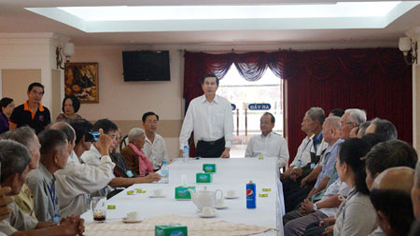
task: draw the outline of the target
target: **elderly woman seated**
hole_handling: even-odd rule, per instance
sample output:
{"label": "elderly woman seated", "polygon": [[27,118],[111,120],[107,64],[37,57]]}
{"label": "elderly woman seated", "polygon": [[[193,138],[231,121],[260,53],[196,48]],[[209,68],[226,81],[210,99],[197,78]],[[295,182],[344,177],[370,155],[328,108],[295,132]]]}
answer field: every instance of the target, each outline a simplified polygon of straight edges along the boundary
{"label": "elderly woman seated", "polygon": [[129,131],[128,135],[129,145],[122,149],[121,153],[124,157],[129,168],[132,172],[137,174],[140,176],[144,176],[154,171],[153,165],[145,155],[142,150],[145,142],[145,134],[143,129],[139,128],[134,128]]}

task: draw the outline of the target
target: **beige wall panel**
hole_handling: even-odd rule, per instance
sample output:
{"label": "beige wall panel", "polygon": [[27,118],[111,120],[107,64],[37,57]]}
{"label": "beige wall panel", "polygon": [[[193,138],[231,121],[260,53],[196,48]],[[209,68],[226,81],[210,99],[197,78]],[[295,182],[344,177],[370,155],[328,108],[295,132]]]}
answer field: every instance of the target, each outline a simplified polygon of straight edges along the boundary
{"label": "beige wall panel", "polygon": [[27,90],[29,85],[34,82],[41,82],[41,69],[2,69],[2,97],[9,97],[13,99],[16,106],[17,106],[23,103],[27,100]]}
{"label": "beige wall panel", "polygon": [[55,119],[61,112],[61,71],[59,70],[53,70],[51,71],[52,79],[51,77],[52,82],[51,87],[52,85],[52,98],[51,117],[52,121],[55,121]]}

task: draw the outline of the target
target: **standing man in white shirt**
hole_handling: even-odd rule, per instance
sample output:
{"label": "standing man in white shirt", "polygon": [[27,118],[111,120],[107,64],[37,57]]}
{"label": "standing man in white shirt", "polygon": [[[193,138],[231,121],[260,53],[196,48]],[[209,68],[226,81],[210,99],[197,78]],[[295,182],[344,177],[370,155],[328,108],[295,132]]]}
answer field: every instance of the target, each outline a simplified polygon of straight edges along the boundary
{"label": "standing man in white shirt", "polygon": [[260,119],[260,129],[262,133],[251,138],[247,146],[245,157],[277,157],[278,159],[277,164],[279,169],[285,166],[288,162],[289,158],[289,154],[286,140],[278,134],[272,132],[275,125],[275,117],[271,113],[267,112],[262,115]]}
{"label": "standing man in white shirt", "polygon": [[143,124],[143,127],[145,131],[146,140],[143,148],[143,152],[153,165],[154,169],[156,170],[160,169],[163,161],[168,161],[168,157],[166,149],[166,145],[163,137],[156,133],[158,126],[159,120],[159,116],[153,112],[150,111],[143,114],[142,120]]}
{"label": "standing man in white shirt", "polygon": [[198,141],[196,149],[196,155],[199,157],[213,157],[230,158],[230,150],[233,138],[233,117],[231,103],[226,99],[216,94],[219,84],[219,80],[216,75],[212,74],[204,76],[201,82],[204,95],[203,95],[192,100],[189,105],[182,127],[179,140],[180,144],[180,152],[179,156],[181,157],[184,146],[188,145],[188,140],[193,130],[194,132],[194,139]]}

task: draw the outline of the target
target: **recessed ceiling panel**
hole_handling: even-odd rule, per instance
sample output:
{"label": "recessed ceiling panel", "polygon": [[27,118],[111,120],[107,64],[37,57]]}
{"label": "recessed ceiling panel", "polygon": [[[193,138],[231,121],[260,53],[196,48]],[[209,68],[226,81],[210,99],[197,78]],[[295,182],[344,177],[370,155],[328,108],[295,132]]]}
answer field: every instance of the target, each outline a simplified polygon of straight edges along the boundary
{"label": "recessed ceiling panel", "polygon": [[388,1],[384,2],[341,2],[324,4],[304,5],[279,5],[227,6],[129,6],[77,7],[33,8],[25,8],[28,10],[68,25],[88,33],[123,32],[156,32],[189,31],[230,30],[273,30],[294,29],[298,30],[305,29],[365,29],[384,28],[396,19],[420,3],[420,1]]}

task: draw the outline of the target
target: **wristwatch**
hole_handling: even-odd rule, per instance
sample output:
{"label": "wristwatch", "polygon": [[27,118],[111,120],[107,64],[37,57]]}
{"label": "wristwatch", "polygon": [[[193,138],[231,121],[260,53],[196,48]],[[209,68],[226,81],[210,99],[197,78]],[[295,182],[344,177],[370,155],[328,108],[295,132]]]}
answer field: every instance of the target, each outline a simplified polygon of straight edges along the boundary
{"label": "wristwatch", "polygon": [[313,205],[313,210],[316,211],[318,210],[318,207],[316,203]]}

